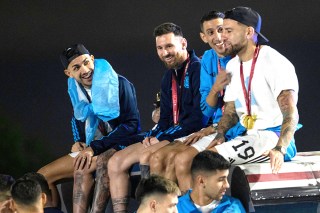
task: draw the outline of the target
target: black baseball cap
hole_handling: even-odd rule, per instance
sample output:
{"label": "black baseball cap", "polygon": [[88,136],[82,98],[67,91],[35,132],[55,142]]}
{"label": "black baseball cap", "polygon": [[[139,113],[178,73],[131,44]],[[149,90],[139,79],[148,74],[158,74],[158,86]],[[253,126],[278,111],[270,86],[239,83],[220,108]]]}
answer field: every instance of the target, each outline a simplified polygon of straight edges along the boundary
{"label": "black baseball cap", "polygon": [[255,31],[258,35],[258,44],[264,44],[270,41],[264,36],[264,35],[260,33],[262,21],[261,17],[259,14],[259,13],[248,7],[245,7],[239,6],[225,12],[225,18],[223,19],[231,19],[239,22],[245,25],[253,27]]}
{"label": "black baseball cap", "polygon": [[82,55],[84,54],[88,54],[90,55],[89,51],[87,50],[83,44],[75,44],[68,47],[64,50],[60,56],[60,57],[62,64],[64,67],[66,69],[71,61],[77,57]]}

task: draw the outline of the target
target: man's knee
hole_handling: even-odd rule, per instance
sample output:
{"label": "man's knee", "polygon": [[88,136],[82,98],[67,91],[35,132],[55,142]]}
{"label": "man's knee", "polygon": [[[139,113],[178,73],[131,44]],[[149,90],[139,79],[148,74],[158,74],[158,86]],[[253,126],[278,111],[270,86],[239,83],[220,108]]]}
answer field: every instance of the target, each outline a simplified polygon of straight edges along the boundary
{"label": "man's knee", "polygon": [[154,165],[158,165],[162,163],[163,159],[163,155],[162,151],[158,151],[156,152],[152,154],[151,153],[150,160],[150,166]]}
{"label": "man's knee", "polygon": [[182,152],[177,154],[174,160],[176,170],[183,171],[187,169],[190,169],[189,166],[190,165],[195,154],[193,152],[191,153],[187,151],[186,152]]}
{"label": "man's knee", "polygon": [[176,155],[177,157],[178,152],[174,150],[173,150],[168,153],[167,154],[166,161],[165,159],[165,163],[168,167],[168,165],[173,165],[174,167],[175,159]]}
{"label": "man's knee", "polygon": [[152,152],[148,151],[149,152],[145,152],[140,156],[139,160],[141,165],[142,164],[149,164],[150,159],[152,155]]}
{"label": "man's knee", "polygon": [[100,167],[107,168],[108,164],[108,163],[110,159],[116,152],[117,151],[113,149],[109,149],[111,150],[108,150],[104,152],[97,156],[97,161],[96,159],[97,166],[97,170]]}
{"label": "man's knee", "polygon": [[122,156],[118,153],[116,153],[109,159],[108,164],[108,173],[111,174],[119,172],[119,170],[121,166],[121,161],[123,160]]}

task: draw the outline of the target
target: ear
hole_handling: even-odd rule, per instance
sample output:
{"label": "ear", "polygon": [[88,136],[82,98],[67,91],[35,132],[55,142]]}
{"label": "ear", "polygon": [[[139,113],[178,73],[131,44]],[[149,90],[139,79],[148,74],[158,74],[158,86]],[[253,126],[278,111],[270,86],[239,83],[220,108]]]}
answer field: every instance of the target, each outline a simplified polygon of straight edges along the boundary
{"label": "ear", "polygon": [[200,187],[201,185],[201,188],[205,186],[206,180],[204,176],[200,175],[197,176],[197,181],[199,185]]}
{"label": "ear", "polygon": [[69,77],[73,77],[71,76],[71,72],[68,68],[64,70],[65,75],[67,75]]}
{"label": "ear", "polygon": [[45,205],[47,202],[47,197],[45,193],[41,193],[41,198],[43,207],[45,207]]}
{"label": "ear", "polygon": [[208,42],[204,33],[202,32],[200,32],[200,37],[204,43],[208,43]]}
{"label": "ear", "polygon": [[151,202],[150,200],[149,206],[151,211],[154,212],[156,211],[156,207],[157,201],[156,200],[152,200]]}
{"label": "ear", "polygon": [[90,56],[92,60],[93,61],[94,61],[94,57],[95,56],[91,55]]}
{"label": "ear", "polygon": [[184,38],[183,37],[181,43],[182,41],[182,49],[187,49],[187,40]]}
{"label": "ear", "polygon": [[246,33],[247,39],[250,39],[254,36],[255,32],[253,27],[247,27],[247,29]]}

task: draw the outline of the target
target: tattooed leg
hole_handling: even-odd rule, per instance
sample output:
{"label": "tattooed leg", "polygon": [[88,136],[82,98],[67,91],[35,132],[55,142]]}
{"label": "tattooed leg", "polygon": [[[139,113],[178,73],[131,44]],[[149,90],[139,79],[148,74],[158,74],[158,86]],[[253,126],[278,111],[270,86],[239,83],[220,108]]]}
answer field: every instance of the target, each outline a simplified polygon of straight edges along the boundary
{"label": "tattooed leg", "polygon": [[88,208],[89,201],[91,196],[92,187],[94,183],[94,182],[93,178],[91,174],[86,172],[83,172],[83,170],[76,170],[74,173],[74,178],[73,199],[73,212],[76,213],[86,213]]}
{"label": "tattooed leg", "polygon": [[112,201],[114,213],[127,213],[127,209],[129,201],[129,197],[124,197],[122,198],[118,198],[112,199]]}
{"label": "tattooed leg", "polygon": [[113,155],[116,151],[117,150],[111,149],[110,149],[105,152],[99,155],[97,158],[96,180],[93,199],[93,203],[91,212],[94,213],[101,213],[105,212],[107,202],[110,197],[110,191],[109,184],[110,180],[109,179],[107,165],[109,160]]}

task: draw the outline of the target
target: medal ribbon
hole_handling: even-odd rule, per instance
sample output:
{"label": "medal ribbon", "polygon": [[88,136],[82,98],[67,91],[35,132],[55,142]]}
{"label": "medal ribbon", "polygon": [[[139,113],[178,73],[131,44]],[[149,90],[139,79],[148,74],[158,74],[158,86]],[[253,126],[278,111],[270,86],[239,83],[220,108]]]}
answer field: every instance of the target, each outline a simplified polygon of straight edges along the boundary
{"label": "medal ribbon", "polygon": [[261,47],[257,45],[256,50],[255,48],[254,56],[252,62],[250,74],[248,85],[248,92],[246,89],[244,80],[243,69],[243,64],[241,60],[240,67],[240,74],[242,86],[243,92],[245,97],[247,112],[248,110],[248,115],[251,116],[251,82],[253,77],[255,65],[259,54],[260,48]]}
{"label": "medal ribbon", "polygon": [[[219,58],[218,59],[218,73],[222,72],[221,71],[221,64]],[[224,93],[224,90],[221,90],[220,92],[220,96],[223,97]]]}
{"label": "medal ribbon", "polygon": [[[180,98],[182,94],[182,89],[180,89],[184,87],[184,81],[185,77],[190,61],[189,57],[188,57],[186,65],[181,79],[181,83],[179,89],[179,94],[177,92],[177,82],[175,77],[173,73],[172,74],[172,96],[173,112],[173,116],[174,124],[177,125],[178,123],[179,114],[179,110],[180,106],[179,107]],[[179,95],[179,97],[177,96]]]}

